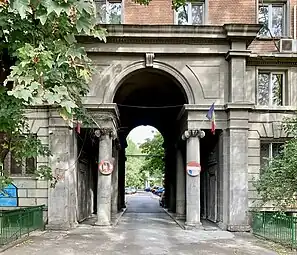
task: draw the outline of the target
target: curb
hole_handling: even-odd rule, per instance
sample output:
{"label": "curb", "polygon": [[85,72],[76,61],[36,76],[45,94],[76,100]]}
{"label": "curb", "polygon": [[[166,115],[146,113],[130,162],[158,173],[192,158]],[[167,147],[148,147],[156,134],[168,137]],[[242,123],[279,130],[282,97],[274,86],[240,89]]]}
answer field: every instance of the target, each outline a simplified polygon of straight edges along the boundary
{"label": "curb", "polygon": [[123,210],[119,213],[118,217],[117,217],[112,225],[112,227],[116,227],[118,224],[124,213],[126,212],[127,208],[123,208]]}
{"label": "curb", "polygon": [[186,228],[184,224],[175,218],[173,214],[168,211],[168,210],[163,208],[163,209],[176,223],[181,229],[186,230]]}

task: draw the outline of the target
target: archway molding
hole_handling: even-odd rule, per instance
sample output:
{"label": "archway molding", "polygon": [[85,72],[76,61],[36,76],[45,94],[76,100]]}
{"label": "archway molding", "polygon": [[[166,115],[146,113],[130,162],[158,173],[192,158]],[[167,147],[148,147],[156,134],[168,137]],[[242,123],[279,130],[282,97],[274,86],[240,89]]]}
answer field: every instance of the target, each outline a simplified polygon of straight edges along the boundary
{"label": "archway molding", "polygon": [[[112,79],[106,87],[103,98],[103,103],[113,103],[116,93],[118,89],[125,81],[128,76],[139,70],[147,68],[144,61],[139,61],[133,63],[129,65],[121,72]],[[184,91],[187,98],[188,104],[195,104],[195,99],[193,91],[190,85],[185,77],[177,70],[173,67],[165,63],[158,61],[154,61],[153,69],[156,69],[168,74],[180,84]]]}

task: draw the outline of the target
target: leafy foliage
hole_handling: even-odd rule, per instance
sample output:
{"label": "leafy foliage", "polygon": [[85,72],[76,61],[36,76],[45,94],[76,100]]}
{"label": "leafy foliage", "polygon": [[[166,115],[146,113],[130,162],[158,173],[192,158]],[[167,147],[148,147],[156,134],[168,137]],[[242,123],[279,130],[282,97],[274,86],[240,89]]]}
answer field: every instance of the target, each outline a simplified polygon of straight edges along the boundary
{"label": "leafy foliage", "polygon": [[[0,163],[3,163],[7,153],[11,151],[19,162],[24,158],[33,157],[40,155],[49,155],[49,150],[30,132],[25,115],[25,109],[32,106],[45,105],[57,107],[64,119],[70,119],[75,118],[88,123],[92,121],[87,115],[85,110],[82,106],[82,98],[88,91],[88,84],[92,76],[93,70],[91,63],[84,49],[77,43],[76,35],[88,35],[105,41],[106,34],[105,30],[96,25],[96,8],[93,0],[1,0],[0,5],[0,118]],[[45,166],[35,173],[53,181],[49,168]],[[173,8],[176,8],[186,2],[184,0],[173,0]],[[150,0],[135,0],[141,4],[149,4]],[[8,180],[6,176],[4,181],[6,184]]]}
{"label": "leafy foliage", "polygon": [[126,150],[127,159],[126,164],[126,174],[125,178],[126,186],[131,186],[138,187],[143,186],[144,180],[144,176],[142,172],[141,173],[141,169],[144,163],[144,158],[140,156],[131,156],[133,155],[137,155],[142,154],[140,150],[137,146],[131,139],[127,139],[128,146]]}
{"label": "leafy foliage", "polygon": [[147,139],[146,142],[140,145],[141,152],[147,155],[145,159],[145,163],[143,167],[142,166],[143,171],[149,171],[150,176],[159,177],[163,175],[165,169],[164,156],[164,152],[163,143],[164,141],[162,136],[160,132],[156,133],[153,139]]}
{"label": "leafy foliage", "polygon": [[[187,1],[188,2],[190,1],[182,0],[172,0],[172,8],[176,10],[180,7],[186,5]],[[145,5],[149,5],[152,0],[133,0],[137,3]]]}
{"label": "leafy foliage", "polygon": [[[86,117],[86,113],[82,107],[82,97],[88,92],[88,84],[91,78],[93,69],[91,63],[84,49],[76,41],[76,35],[86,35],[95,37],[101,40],[105,40],[106,31],[96,26],[96,10],[93,0],[75,0],[5,0],[0,2],[0,81],[1,85],[0,90],[0,162],[2,166],[5,158],[9,151],[13,154],[15,160],[20,164],[24,158],[30,158],[40,156],[48,156],[50,152],[29,128],[25,110],[34,105],[47,105],[57,107],[64,119],[76,119],[91,121]],[[42,166],[35,171],[38,176],[55,181],[48,166]],[[7,170],[4,169],[3,182],[8,183]]]}
{"label": "leafy foliage", "polygon": [[292,138],[284,144],[282,149],[279,154],[270,160],[266,166],[261,169],[261,174],[259,180],[255,181],[255,186],[262,199],[263,203],[271,202],[276,208],[280,210],[284,210],[291,206],[296,206],[297,184],[297,117],[290,119],[286,119],[284,127],[286,131]]}
{"label": "leafy foliage", "polygon": [[16,0],[9,2],[5,2],[0,8],[0,36],[1,40],[0,49],[8,49],[9,55],[16,60],[14,65],[10,67],[12,71],[4,82],[5,86],[9,82],[13,82],[13,89],[7,93],[21,100],[24,104],[33,105],[39,105],[44,103],[60,107],[64,116],[70,118],[74,114],[73,109],[81,105],[81,98],[88,92],[88,84],[91,78],[92,72],[92,68],[91,63],[84,49],[78,45],[75,36],[80,34],[94,36],[100,39],[105,39],[105,30],[96,28],[96,19],[94,2],[90,0],[83,1],[73,0],[66,1],[52,0]]}

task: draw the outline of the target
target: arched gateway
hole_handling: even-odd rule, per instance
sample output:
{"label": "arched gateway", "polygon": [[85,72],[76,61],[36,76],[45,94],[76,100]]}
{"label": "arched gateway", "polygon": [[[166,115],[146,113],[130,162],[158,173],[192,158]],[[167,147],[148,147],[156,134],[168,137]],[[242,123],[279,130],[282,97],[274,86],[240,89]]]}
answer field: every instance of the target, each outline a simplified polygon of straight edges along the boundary
{"label": "arched gateway", "polygon": [[[175,31],[173,27],[161,28],[170,30],[171,36],[153,40],[157,35],[153,30],[142,30],[142,42],[130,35],[135,27],[122,26],[119,34],[113,29],[107,44],[93,43],[85,45],[97,68],[85,105],[95,122],[95,126],[83,128],[81,134],[75,135],[73,130],[63,127],[54,113],[50,117],[50,129],[54,131],[51,135],[51,148],[55,157],[51,162],[53,168],[60,178],[56,188],[50,190],[48,212],[49,226],[53,228],[68,228],[75,222],[83,220],[93,213],[97,214],[96,225],[106,226],[111,224],[112,215],[125,206],[124,194],[125,156],[126,137],[133,128],[140,125],[151,125],[157,128],[164,136],[165,160],[165,186],[168,209],[185,221],[187,226],[200,227],[202,218],[219,224],[222,228],[232,230],[248,230],[248,168],[247,157],[249,104],[245,103],[242,93],[244,89],[245,58],[248,53],[246,46],[259,28],[246,25],[214,27],[211,35],[202,30],[189,32],[190,27],[184,31]],[[211,126],[205,115],[215,101],[216,121],[216,131],[214,135],[209,131]],[[112,164],[113,173],[101,169]],[[121,47],[115,46],[121,37]],[[140,25],[134,33],[144,29]],[[192,44],[199,44],[199,47],[188,47]],[[127,28],[127,36],[123,36]]]}

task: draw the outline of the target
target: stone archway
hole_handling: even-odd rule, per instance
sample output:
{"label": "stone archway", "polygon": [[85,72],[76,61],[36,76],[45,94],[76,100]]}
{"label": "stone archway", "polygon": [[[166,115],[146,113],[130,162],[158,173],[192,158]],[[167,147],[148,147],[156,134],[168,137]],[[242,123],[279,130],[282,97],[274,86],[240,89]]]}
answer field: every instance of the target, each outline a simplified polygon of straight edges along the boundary
{"label": "stone archway", "polygon": [[[194,97],[189,85],[183,77],[176,70],[174,74],[165,71],[160,68],[145,68],[143,63],[140,62],[129,69],[134,71],[127,73],[123,78],[123,75],[118,76],[112,84],[107,90],[104,98],[106,101],[113,100],[112,102],[116,104],[119,110],[120,121],[119,136],[124,148],[125,146],[125,139],[130,130],[139,125],[151,125],[158,129],[164,137],[165,161],[165,183],[167,206],[169,210],[175,212],[177,207],[177,200],[176,193],[183,193],[178,197],[179,201],[182,200],[183,209],[179,207],[181,214],[185,214],[185,187],[181,185],[181,190],[177,190],[177,172],[176,151],[181,138],[181,134],[184,124],[184,120],[178,119],[181,111],[185,104],[194,103]],[[124,163],[125,157],[124,152],[119,162],[119,186],[121,206],[125,206],[124,193],[125,164]],[[179,178],[186,178],[182,166],[180,169],[183,175],[179,174]],[[166,65],[161,64],[158,66],[165,69]],[[170,71],[174,70],[167,66]],[[183,156],[185,159],[185,152]]]}
{"label": "stone archway", "polygon": [[[106,87],[103,98],[103,103],[110,103],[114,101],[115,94],[118,89],[130,75],[138,71],[146,68],[145,61],[139,61],[131,64],[125,67],[119,74],[114,77]],[[183,89],[186,95],[188,104],[195,104],[195,97],[192,88],[190,84],[184,76],[183,74],[173,67],[165,63],[158,61],[154,61],[153,67],[146,69],[157,70],[170,77],[176,81]],[[202,95],[202,89],[201,92]]]}

